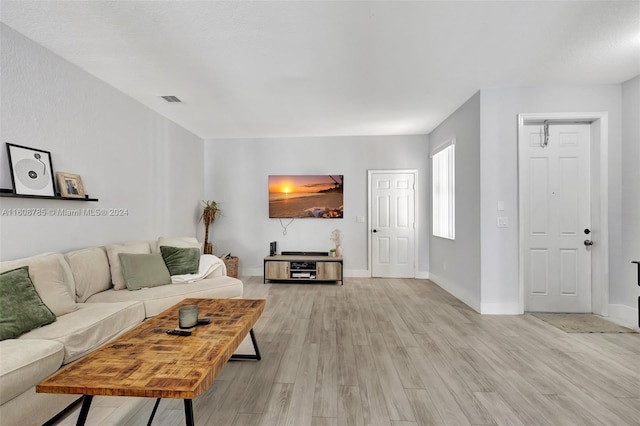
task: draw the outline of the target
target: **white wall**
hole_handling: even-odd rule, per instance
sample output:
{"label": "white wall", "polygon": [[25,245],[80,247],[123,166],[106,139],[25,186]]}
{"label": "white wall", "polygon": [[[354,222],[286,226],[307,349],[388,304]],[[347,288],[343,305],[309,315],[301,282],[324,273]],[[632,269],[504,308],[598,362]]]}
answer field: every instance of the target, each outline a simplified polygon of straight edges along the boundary
{"label": "white wall", "polygon": [[480,93],[478,92],[428,135],[432,151],[454,137],[456,141],[455,151],[456,219],[456,237],[454,241],[432,236],[430,223],[422,229],[427,231],[430,238],[430,276],[432,280],[470,306],[479,311],[481,298],[480,266],[480,119]]}
{"label": "white wall", "polygon": [[[0,198],[0,209],[5,209],[5,215],[0,216],[0,259],[6,260],[48,251],[63,251],[88,246],[138,239],[152,239],[162,235],[195,235],[203,190],[203,175],[202,164],[203,140],[157,114],[108,85],[4,25],[0,23],[1,47],[1,141],[50,151],[54,170],[81,174],[88,195],[99,198],[99,203],[65,201]],[[34,208],[74,209],[81,208],[121,208],[129,210],[125,217],[18,217],[8,215],[7,210]],[[0,149],[0,188],[11,188],[11,183],[6,147]]]}
{"label": "white wall", "polygon": [[[205,198],[219,202],[224,214],[211,228],[216,254],[229,251],[238,256],[242,273],[262,275],[263,257],[268,255],[269,241],[277,241],[279,250],[295,250],[326,251],[334,246],[330,239],[331,230],[338,228],[342,230],[346,275],[367,275],[368,268],[367,247],[369,234],[367,224],[355,222],[357,216],[367,216],[367,169],[418,169],[419,223],[419,271],[425,274],[429,271],[428,214],[427,210],[429,173],[427,136],[362,136],[358,137],[332,137],[234,140],[205,140]],[[285,236],[279,219],[269,219],[267,177],[276,174],[344,174],[345,219],[297,219],[290,224]],[[285,225],[289,220],[281,220]]]}
{"label": "white wall", "polygon": [[[638,287],[637,266],[630,261],[640,261],[640,75],[622,84],[622,87],[622,187],[621,199],[622,205],[622,243],[619,285],[612,286],[610,302],[615,305],[623,305],[631,309],[622,308],[619,316],[626,317],[636,325],[638,316],[637,298],[640,294],[640,287]],[[611,312],[613,316],[617,312]]]}
{"label": "white wall", "polygon": [[[518,241],[517,114],[522,113],[591,112],[608,112],[609,122],[608,143],[609,165],[609,249],[610,297],[617,294],[621,285],[621,182],[621,85],[604,85],[602,86],[481,90],[481,249],[482,313],[515,314],[519,312]],[[509,228],[496,228],[497,204],[498,200],[505,201],[505,211],[500,214],[509,217]]]}

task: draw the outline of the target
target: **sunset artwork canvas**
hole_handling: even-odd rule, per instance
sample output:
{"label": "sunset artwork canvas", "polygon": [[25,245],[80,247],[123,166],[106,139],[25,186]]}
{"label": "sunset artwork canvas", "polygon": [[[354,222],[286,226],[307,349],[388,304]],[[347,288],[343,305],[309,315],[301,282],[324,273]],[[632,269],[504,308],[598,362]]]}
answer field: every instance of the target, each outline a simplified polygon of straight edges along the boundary
{"label": "sunset artwork canvas", "polygon": [[269,193],[269,218],[343,218],[343,175],[272,175],[268,177]]}

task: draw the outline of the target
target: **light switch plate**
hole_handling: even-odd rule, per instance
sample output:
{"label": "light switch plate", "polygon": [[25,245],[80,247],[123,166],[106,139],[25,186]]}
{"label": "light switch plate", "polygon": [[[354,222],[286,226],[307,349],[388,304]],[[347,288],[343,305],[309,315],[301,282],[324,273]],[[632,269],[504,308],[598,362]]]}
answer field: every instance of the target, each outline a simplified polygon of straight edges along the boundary
{"label": "light switch plate", "polygon": [[500,228],[507,228],[508,226],[508,217],[498,217],[497,220],[497,227]]}

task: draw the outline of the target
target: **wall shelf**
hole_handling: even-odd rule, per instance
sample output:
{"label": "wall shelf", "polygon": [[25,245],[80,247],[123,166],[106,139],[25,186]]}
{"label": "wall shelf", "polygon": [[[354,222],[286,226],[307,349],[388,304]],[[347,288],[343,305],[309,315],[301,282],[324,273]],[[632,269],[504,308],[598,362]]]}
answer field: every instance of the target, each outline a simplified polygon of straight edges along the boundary
{"label": "wall shelf", "polygon": [[8,189],[0,189],[0,197],[14,198],[31,199],[41,199],[54,200],[77,201],[87,201],[96,202],[100,200],[96,198],[90,198],[87,196],[84,198],[79,198],[63,197],[59,195],[53,196],[31,195],[15,194],[12,190]]}

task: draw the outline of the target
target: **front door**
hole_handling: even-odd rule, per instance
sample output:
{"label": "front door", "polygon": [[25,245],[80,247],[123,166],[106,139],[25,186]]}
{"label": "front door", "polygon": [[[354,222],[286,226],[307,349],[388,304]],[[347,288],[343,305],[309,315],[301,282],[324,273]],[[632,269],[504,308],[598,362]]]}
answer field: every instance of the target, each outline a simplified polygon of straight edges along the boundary
{"label": "front door", "polygon": [[524,249],[523,273],[525,297],[525,310],[551,312],[591,312],[591,254],[589,245],[591,224],[590,177],[590,126],[586,124],[548,124],[548,138],[545,137],[544,124],[528,124],[523,127],[524,135],[520,143],[522,172],[520,185],[523,227],[522,241]]}
{"label": "front door", "polygon": [[375,171],[371,171],[369,175],[370,200],[369,213],[371,252],[371,268],[373,277],[402,278],[415,278],[415,172]]}

